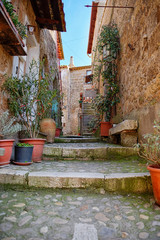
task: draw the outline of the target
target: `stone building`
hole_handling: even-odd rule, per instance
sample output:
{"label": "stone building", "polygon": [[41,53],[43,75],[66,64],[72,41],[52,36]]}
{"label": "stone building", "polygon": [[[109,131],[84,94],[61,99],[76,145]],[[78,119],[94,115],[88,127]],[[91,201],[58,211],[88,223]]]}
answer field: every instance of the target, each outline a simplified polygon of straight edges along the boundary
{"label": "stone building", "polygon": [[[3,83],[4,79],[4,74],[11,75],[19,77],[23,75],[28,72],[29,66],[33,59],[37,61],[45,59],[45,63],[44,70],[46,72],[50,71],[51,68],[54,69],[54,81],[51,85],[51,88],[58,90],[58,95],[60,92],[60,76],[59,72],[60,60],[63,59],[63,51],[60,32],[66,31],[65,24],[63,8],[63,4],[61,0],[52,1],[46,0],[48,1],[40,0],[42,1],[34,0],[12,0],[13,7],[18,17],[18,20],[26,26],[27,30],[27,37],[22,40],[15,26],[6,10],[6,8],[3,3],[3,1],[0,1],[0,87]],[[5,97],[1,92],[0,101],[0,109],[6,109],[7,107]]]}
{"label": "stone building", "polygon": [[[107,25],[113,22],[116,24],[119,31],[120,39],[120,54],[118,62],[118,77],[120,88],[120,104],[117,105],[117,118],[122,120],[129,119],[137,120],[139,125],[138,132],[139,138],[140,140],[145,133],[153,132],[153,123],[160,113],[160,0],[150,0],[146,1],[142,0],[126,0],[122,1],[108,0],[103,0],[99,1],[92,2],[90,30],[88,48],[88,54],[91,54],[92,58],[92,65],[94,62],[94,53],[93,49],[95,49],[97,43],[97,39],[101,31],[103,25]],[[98,7],[101,6],[117,6],[117,5],[123,8],[116,8]],[[102,82],[99,86],[99,92],[100,88],[104,88]],[[128,6],[133,8],[125,8]]]}
{"label": "stone building", "polygon": [[61,66],[62,89],[63,98],[62,111],[63,114],[62,119],[63,134],[66,135],[76,135],[81,134],[82,136],[85,132],[84,131],[85,118],[89,119],[84,115],[89,115],[88,113],[86,114],[86,106],[87,106],[91,103],[92,99],[95,94],[95,92],[92,86],[91,71],[91,66],[83,66],[75,67],[73,61],[73,57],[71,57],[70,65],[66,66]]}

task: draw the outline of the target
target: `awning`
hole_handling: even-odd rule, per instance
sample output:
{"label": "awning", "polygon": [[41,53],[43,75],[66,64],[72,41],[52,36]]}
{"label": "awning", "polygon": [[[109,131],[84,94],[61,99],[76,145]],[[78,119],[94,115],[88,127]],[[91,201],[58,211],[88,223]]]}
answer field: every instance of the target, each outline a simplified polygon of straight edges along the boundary
{"label": "awning", "polygon": [[15,56],[22,55],[22,56],[27,55],[24,49],[24,45],[25,46],[17,30],[10,17],[3,4],[1,0],[0,1],[0,44],[2,44],[5,49],[11,56]]}
{"label": "awning", "polygon": [[31,0],[31,3],[36,16],[36,20],[40,27],[41,28],[46,28],[51,30],[55,30],[63,32],[67,31],[66,30],[66,25],[64,17],[63,5],[62,0]]}

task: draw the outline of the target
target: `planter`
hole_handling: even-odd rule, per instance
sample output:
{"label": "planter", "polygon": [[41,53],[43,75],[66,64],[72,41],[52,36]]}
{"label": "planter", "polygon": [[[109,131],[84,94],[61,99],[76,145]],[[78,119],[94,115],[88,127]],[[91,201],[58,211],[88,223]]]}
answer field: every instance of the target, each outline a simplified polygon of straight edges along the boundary
{"label": "planter", "polygon": [[33,146],[28,147],[22,146],[15,146],[15,159],[14,163],[20,165],[28,165],[32,163],[32,156],[33,150]]}
{"label": "planter", "polygon": [[150,171],[152,184],[153,188],[154,197],[157,204],[160,205],[160,168],[159,168],[155,165],[151,165],[146,168]]}
{"label": "planter", "polygon": [[43,149],[45,141],[45,139],[37,138],[33,139],[35,138],[31,139],[33,138],[29,138],[27,139],[20,139],[19,141],[23,143],[28,143],[34,146],[32,156],[32,161],[35,162],[41,162],[42,160]]}
{"label": "planter", "polygon": [[103,136],[109,136],[109,129],[112,128],[112,124],[109,122],[101,122],[100,125],[100,135]]}
{"label": "planter", "polygon": [[0,166],[7,165],[11,162],[10,161],[12,153],[13,144],[15,140],[13,139],[3,139],[5,140],[0,140],[0,148],[6,149],[5,150],[4,155],[2,156],[0,156]]}
{"label": "planter", "polygon": [[59,137],[61,132],[61,128],[56,128],[55,137]]}

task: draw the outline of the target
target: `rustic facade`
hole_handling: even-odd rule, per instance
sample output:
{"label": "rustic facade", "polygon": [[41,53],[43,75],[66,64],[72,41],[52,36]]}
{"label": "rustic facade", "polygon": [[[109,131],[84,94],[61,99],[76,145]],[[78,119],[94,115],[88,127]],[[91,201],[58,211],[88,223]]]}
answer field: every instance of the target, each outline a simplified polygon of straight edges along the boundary
{"label": "rustic facade", "polygon": [[[27,26],[27,37],[22,40],[17,31],[9,16],[6,12],[5,8],[2,1],[0,1],[1,6],[0,17],[1,28],[0,41],[0,87],[3,83],[4,79],[4,74],[20,77],[28,72],[29,66],[33,59],[37,61],[45,59],[45,67],[44,71],[47,72],[52,68],[54,71],[54,82],[51,83],[51,88],[56,89],[59,95],[60,93],[60,77],[59,70],[60,60],[63,59],[63,52],[60,33],[59,31],[65,31],[65,23],[64,18],[63,5],[61,1],[56,1],[54,6],[50,5],[49,1],[37,1],[27,0],[17,1],[19,0],[13,0],[12,3],[16,12],[18,16],[18,20],[22,23]],[[5,96],[1,93],[0,100],[0,109],[5,109],[7,108]],[[29,32],[29,26],[33,26],[34,28],[33,34]],[[54,17],[58,19],[53,19],[53,14],[51,13],[55,11],[58,13]],[[12,23],[5,26],[4,23],[8,21]],[[9,40],[3,39],[3,32],[6,34],[5,38]],[[5,18],[3,17],[5,11]],[[45,10],[49,8],[49,11]],[[15,38],[17,42],[15,44]],[[45,9],[44,6],[44,2],[45,2]]]}
{"label": "rustic facade", "polygon": [[70,66],[61,66],[62,89],[63,98],[62,113],[63,113],[62,120],[63,134],[66,135],[76,135],[80,132],[81,128],[80,123],[80,116],[81,116],[83,112],[82,107],[82,102],[90,102],[93,94],[92,91],[92,83],[93,82],[85,80],[88,78],[86,76],[91,74],[91,66],[85,66],[75,67],[73,63],[73,57],[71,57],[71,61],[69,65]]}
{"label": "rustic facade", "polygon": [[[92,8],[92,14],[90,28],[90,32],[88,48],[88,54],[92,53],[92,63],[94,63],[94,54],[93,50],[96,46],[98,36],[100,33],[103,25],[107,25],[113,22],[116,23],[119,31],[121,49],[118,64],[118,76],[120,87],[120,103],[117,107],[117,114],[116,118],[121,120],[130,119],[137,120],[139,125],[138,131],[139,139],[142,139],[143,134],[148,133],[153,131],[153,123],[155,119],[157,119],[160,112],[160,29],[160,0],[151,1],[139,0],[119,1],[118,3],[114,0],[103,0],[94,2],[95,7]],[[121,6],[122,8],[113,8],[97,7],[100,6]],[[102,92],[103,85],[102,82],[99,86],[99,91]],[[132,8],[123,8],[127,6],[134,7]]]}

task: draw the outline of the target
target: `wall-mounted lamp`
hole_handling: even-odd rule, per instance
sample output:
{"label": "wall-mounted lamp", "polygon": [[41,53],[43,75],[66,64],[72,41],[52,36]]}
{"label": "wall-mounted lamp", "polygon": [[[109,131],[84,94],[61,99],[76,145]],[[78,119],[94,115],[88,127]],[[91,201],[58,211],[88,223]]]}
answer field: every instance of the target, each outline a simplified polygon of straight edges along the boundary
{"label": "wall-mounted lamp", "polygon": [[35,30],[35,26],[31,25],[27,25],[27,29],[30,35],[34,35],[33,34]]}

